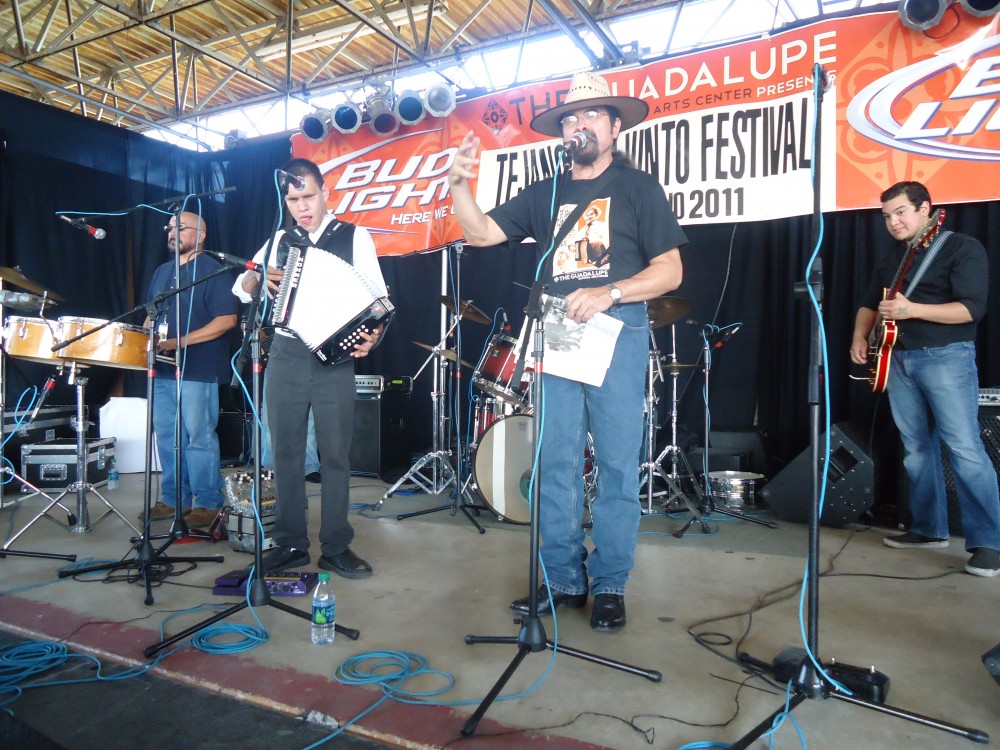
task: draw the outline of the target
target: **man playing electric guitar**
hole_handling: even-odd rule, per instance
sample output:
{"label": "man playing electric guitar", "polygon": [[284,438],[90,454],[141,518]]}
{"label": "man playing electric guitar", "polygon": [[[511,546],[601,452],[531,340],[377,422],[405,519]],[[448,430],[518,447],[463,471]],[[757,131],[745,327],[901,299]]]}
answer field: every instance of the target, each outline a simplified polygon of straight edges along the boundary
{"label": "man playing electric guitar", "polygon": [[[981,441],[978,420],[978,378],[975,355],[976,324],[985,313],[988,287],[987,254],[979,240],[956,232],[943,239],[925,268],[921,264],[935,248],[919,241],[931,222],[932,205],[928,189],[919,182],[899,182],[880,195],[887,230],[898,243],[877,265],[857,313],[850,355],[855,364],[866,364],[869,352],[869,334],[879,317],[895,326],[895,342],[886,384],[892,412],[903,442],[913,522],[908,532],[883,538],[886,545],[895,548],[938,548],[948,546],[947,502],[940,445],[945,444],[953,471],[967,549],[971,554],[965,571],[978,576],[1000,575],[1000,498],[997,475]],[[893,287],[893,275],[914,245],[916,250],[907,276],[920,275],[914,289],[883,297],[883,289]],[[903,278],[897,287],[908,289],[908,279]]]}

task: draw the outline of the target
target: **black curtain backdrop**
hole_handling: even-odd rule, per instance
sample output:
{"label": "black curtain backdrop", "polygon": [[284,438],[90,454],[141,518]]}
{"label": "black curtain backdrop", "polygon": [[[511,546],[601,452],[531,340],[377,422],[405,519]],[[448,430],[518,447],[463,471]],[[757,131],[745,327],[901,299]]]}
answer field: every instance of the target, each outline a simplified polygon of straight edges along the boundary
{"label": "black curtain backdrop", "polygon": [[[0,94],[0,265],[20,267],[24,274],[67,298],[49,316],[113,318],[141,301],[154,268],[168,257],[162,228],[168,217],[145,207],[120,217],[93,218],[109,235],[98,242],[55,218],[58,211],[108,212],[232,186],[237,190],[201,201],[209,229],[208,248],[248,258],[273,231],[278,207],[272,172],[289,157],[288,135],[259,140],[219,153],[197,154],[23,99]],[[675,294],[691,302],[690,314],[676,324],[655,330],[658,349],[684,363],[702,364],[701,325],[743,325],[722,349],[712,349],[710,401],[711,430],[758,431],[763,436],[771,475],[809,446],[807,384],[810,325],[810,304],[795,293],[813,249],[810,216],[751,223],[685,227],[691,242],[683,251],[684,282]],[[518,336],[535,264],[534,246],[456,249],[381,259],[397,314],[381,346],[358,364],[359,374],[414,375],[429,353],[412,342],[436,344],[441,334],[441,295],[458,292],[498,322],[495,327],[465,320],[449,348],[461,347],[461,357],[474,366],[505,311],[514,337]],[[850,423],[875,453],[896,443],[886,397],[871,394],[866,383],[849,380],[849,374],[861,375],[847,358],[857,301],[875,261],[890,242],[878,209],[826,214],[821,251],[832,423]],[[975,235],[987,246],[991,265],[990,306],[978,337],[981,387],[1000,386],[1000,347],[990,346],[1000,328],[1000,205],[994,202],[948,206],[947,228]],[[679,377],[680,445],[701,444],[705,414],[702,370],[690,368]],[[428,366],[416,380],[404,419],[417,456],[431,447],[433,371]],[[96,366],[89,369],[88,402],[98,407],[114,392],[143,395],[144,374]],[[7,409],[27,385],[40,386],[54,367],[8,358]],[[463,367],[459,387],[464,428],[472,369]],[[659,385],[659,420],[666,421],[669,407],[668,389]],[[74,393],[62,384],[52,403],[72,403]],[[670,437],[664,428],[659,443]]]}

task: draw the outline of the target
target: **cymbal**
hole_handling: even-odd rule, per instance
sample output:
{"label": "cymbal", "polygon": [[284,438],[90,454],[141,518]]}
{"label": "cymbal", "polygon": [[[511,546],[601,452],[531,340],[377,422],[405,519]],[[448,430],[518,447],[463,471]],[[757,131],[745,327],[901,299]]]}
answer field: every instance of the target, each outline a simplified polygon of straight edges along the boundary
{"label": "cymbal", "polygon": [[45,294],[50,298],[57,301],[64,301],[63,297],[24,276],[20,269],[0,266],[0,278],[13,284],[21,288],[37,294]]}
{"label": "cymbal", "polygon": [[691,307],[691,302],[681,297],[663,296],[655,298],[646,301],[647,307],[647,314],[652,328],[657,328],[675,323],[686,315]]}
{"label": "cymbal", "polygon": [[[465,300],[460,303],[461,313],[464,318],[478,323],[487,324],[492,323],[491,318],[473,304],[471,300]],[[456,312],[456,307],[452,298],[446,295],[441,297],[441,303],[445,305],[451,312]]]}
{"label": "cymbal", "polygon": [[49,307],[57,304],[55,300],[22,292],[15,292],[7,290],[0,290],[0,305],[8,309],[33,312],[41,312],[44,307]]}
{"label": "cymbal", "polygon": [[[459,359],[455,351],[450,349],[440,349],[439,352],[443,357],[453,362],[459,362],[462,366],[470,368],[473,367],[469,362]],[[413,343],[429,351],[435,351],[435,347],[415,340],[411,343]]]}

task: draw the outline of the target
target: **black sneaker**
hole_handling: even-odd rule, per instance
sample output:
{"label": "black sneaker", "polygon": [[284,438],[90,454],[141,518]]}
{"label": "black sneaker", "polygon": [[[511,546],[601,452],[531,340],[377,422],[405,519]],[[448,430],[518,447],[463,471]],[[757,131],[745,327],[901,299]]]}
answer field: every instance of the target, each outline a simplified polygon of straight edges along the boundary
{"label": "black sneaker", "polygon": [[982,547],[972,548],[972,554],[965,567],[966,571],[973,575],[988,577],[993,577],[1000,574],[1000,551],[990,548]]}
{"label": "black sneaker", "polygon": [[263,554],[261,564],[261,572],[265,575],[281,571],[290,568],[303,566],[309,564],[310,557],[308,552],[289,547],[276,546]]}
{"label": "black sneaker", "polygon": [[884,537],[883,539],[884,545],[894,548],[946,548],[949,544],[949,540],[945,538],[934,538],[911,532],[907,532],[899,535]]}

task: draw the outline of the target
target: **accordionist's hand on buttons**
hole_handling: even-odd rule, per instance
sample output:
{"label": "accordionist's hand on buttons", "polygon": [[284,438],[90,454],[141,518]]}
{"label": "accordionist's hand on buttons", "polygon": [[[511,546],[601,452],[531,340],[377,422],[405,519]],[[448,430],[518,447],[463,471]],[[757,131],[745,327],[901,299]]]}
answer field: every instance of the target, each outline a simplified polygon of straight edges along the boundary
{"label": "accordionist's hand on buttons", "polygon": [[371,350],[377,343],[382,331],[381,327],[376,329],[370,334],[363,332],[358,333],[364,339],[363,343],[357,345],[354,352],[350,355],[355,358],[362,358],[368,355]]}

